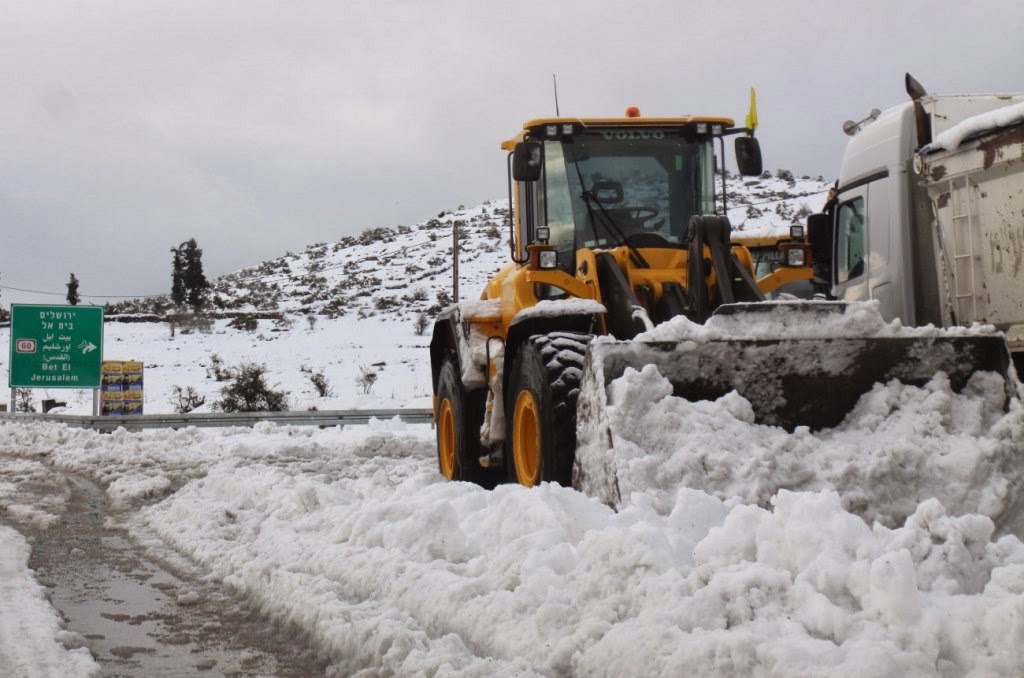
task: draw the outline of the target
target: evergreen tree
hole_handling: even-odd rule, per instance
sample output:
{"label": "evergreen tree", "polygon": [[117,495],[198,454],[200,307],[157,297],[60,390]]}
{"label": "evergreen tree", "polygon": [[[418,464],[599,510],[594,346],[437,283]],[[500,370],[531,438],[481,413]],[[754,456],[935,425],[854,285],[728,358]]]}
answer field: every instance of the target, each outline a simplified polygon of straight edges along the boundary
{"label": "evergreen tree", "polygon": [[210,286],[203,272],[202,257],[202,251],[194,238],[183,243],[179,249],[182,253],[183,265],[183,277],[184,285],[187,291],[187,301],[196,313],[200,312],[206,300],[206,292]]}
{"label": "evergreen tree", "polygon": [[175,306],[179,308],[184,305],[186,298],[186,292],[183,273],[183,262],[182,253],[180,248],[171,248],[172,258],[172,282],[171,299]]}
{"label": "evergreen tree", "polygon": [[71,305],[77,305],[81,299],[78,291],[79,287],[79,281],[73,272],[70,275],[69,281],[66,285],[68,290],[66,298],[67,302]]}
{"label": "evergreen tree", "polygon": [[173,302],[180,307],[187,302],[194,312],[199,313],[206,301],[206,293],[210,286],[203,272],[202,257],[202,251],[194,238],[180,244],[178,248],[171,248],[172,256],[172,288],[171,297]]}

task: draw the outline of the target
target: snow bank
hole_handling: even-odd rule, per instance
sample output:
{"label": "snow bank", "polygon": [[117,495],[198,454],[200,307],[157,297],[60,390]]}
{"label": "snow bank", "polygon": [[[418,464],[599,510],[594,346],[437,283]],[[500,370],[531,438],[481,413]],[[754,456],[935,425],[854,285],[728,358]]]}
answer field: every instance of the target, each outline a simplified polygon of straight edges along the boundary
{"label": "snow bank", "polygon": [[1004,414],[1005,392],[1002,378],[990,373],[977,373],[961,393],[954,393],[943,373],[921,388],[893,382],[867,392],[840,426],[813,433],[803,426],[790,433],[780,428],[756,424],[752,404],[734,392],[714,401],[693,402],[672,396],[672,385],[651,364],[639,372],[630,368],[609,387],[609,418],[618,487],[623,502],[637,501],[637,494],[662,511],[671,510],[680,487],[699,488],[723,499],[735,497],[746,503],[766,506],[778,490],[836,490],[847,511],[891,526],[901,523],[920,503],[934,497],[955,514],[980,513],[992,519],[1002,531],[1024,531],[1018,498],[1024,489],[1024,415],[1020,401],[1013,400]]}
{"label": "snow bank", "polygon": [[0,525],[0,667],[4,676],[21,676],[63,678],[83,677],[100,675],[100,668],[86,648],[82,647],[85,639],[63,629],[57,613],[47,602],[44,589],[38,584],[27,566],[30,552],[27,541],[13,529]]}
{"label": "snow bank", "polygon": [[869,525],[845,510],[836,492],[779,492],[766,508],[721,500],[696,490],[680,491],[667,515],[641,499],[619,513],[566,488],[502,486],[491,493],[462,483],[437,483],[435,473],[415,474],[398,483],[372,483],[303,476],[257,466],[240,469],[223,465],[142,515],[146,526],[267,610],[307,629],[349,673],[369,665],[379,672],[401,675],[438,672],[465,675],[855,675],[961,675],[973,670],[988,675],[1017,675],[1024,667],[1020,621],[1024,606],[1024,545],[1011,536],[992,543],[993,523],[983,516],[948,517],[937,500],[926,501],[897,529]]}
{"label": "snow bank", "polygon": [[[1024,519],[1017,500],[1024,488],[1024,412],[1019,398],[1008,399],[1006,382],[994,373],[976,372],[959,394],[953,390],[948,375],[939,371],[926,385],[878,384],[862,396],[840,425],[814,432],[802,426],[790,433],[781,428],[757,423],[753,404],[735,391],[715,400],[690,401],[673,395],[671,376],[649,363],[639,370],[629,367],[607,386],[589,380],[581,390],[581,411],[595,410],[593,426],[581,428],[581,446],[577,454],[578,480],[586,490],[616,505],[636,500],[632,495],[641,495],[661,512],[670,510],[680,488],[698,488],[723,499],[735,498],[764,508],[779,490],[836,490],[846,510],[891,527],[902,523],[920,503],[935,497],[953,514],[980,513],[992,519],[1000,530],[1024,534]],[[995,331],[989,327],[945,329],[904,327],[883,321],[876,302],[852,304],[837,312],[829,304],[779,303],[772,312],[717,316],[702,326],[680,318],[642,335],[637,339],[706,342],[722,339],[809,339],[936,336],[954,334],[986,335]],[[777,369],[799,374],[801,367],[824,360],[821,356],[778,356]],[[772,390],[747,383],[745,392],[771,397]],[[836,361],[843,356],[833,348],[827,360]],[[745,364],[756,357],[748,351],[742,358]],[[921,366],[935,356],[920,356]],[[673,363],[660,365],[664,371],[676,367]]]}

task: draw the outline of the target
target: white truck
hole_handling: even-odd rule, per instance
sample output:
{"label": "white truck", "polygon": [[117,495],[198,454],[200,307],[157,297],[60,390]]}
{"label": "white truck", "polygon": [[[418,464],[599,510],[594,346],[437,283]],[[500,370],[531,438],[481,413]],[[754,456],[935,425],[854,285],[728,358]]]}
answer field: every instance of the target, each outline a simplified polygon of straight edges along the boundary
{"label": "white truck", "polygon": [[853,137],[846,148],[834,194],[824,214],[811,215],[807,223],[816,278],[839,300],[877,299],[886,319],[900,318],[905,324],[947,326],[986,323],[1004,331],[1019,374],[1024,376],[1024,157],[1024,95],[929,95],[908,73],[906,80],[910,101],[843,127]]}

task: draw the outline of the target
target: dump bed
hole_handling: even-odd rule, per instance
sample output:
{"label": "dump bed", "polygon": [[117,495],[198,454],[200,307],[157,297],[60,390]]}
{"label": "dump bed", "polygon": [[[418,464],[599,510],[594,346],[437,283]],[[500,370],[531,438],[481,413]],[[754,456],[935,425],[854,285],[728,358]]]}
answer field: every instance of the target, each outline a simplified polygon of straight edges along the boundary
{"label": "dump bed", "polygon": [[1012,350],[1024,349],[1024,186],[1024,121],[1012,122],[1015,110],[1024,113],[1021,96],[1001,98],[1001,105],[983,113],[962,117],[956,107],[969,109],[967,96],[926,102],[933,125],[934,140],[931,150],[916,157],[915,170],[918,189],[926,194],[929,207],[924,217],[930,219],[938,260],[941,303],[944,317],[962,325],[976,322],[991,324],[1007,332]]}

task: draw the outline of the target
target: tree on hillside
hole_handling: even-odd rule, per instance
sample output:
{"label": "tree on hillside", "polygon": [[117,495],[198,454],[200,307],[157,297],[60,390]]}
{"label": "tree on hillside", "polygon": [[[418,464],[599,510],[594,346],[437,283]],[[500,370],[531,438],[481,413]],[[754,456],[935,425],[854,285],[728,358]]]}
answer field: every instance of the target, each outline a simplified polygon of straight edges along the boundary
{"label": "tree on hillside", "polygon": [[172,282],[171,299],[175,306],[179,308],[184,305],[186,298],[183,275],[183,263],[180,250],[172,247],[171,250],[172,256]]}
{"label": "tree on hillside", "polygon": [[185,286],[188,292],[187,297],[188,302],[195,312],[199,312],[205,303],[206,293],[210,286],[203,272],[202,259],[202,252],[194,238],[182,244],[184,265],[183,276]]}
{"label": "tree on hillside", "polygon": [[9,312],[0,305],[0,322],[4,322],[9,320]]}
{"label": "tree on hillside", "polygon": [[202,257],[202,249],[198,247],[197,241],[193,238],[182,243],[176,248],[171,249],[173,257],[172,264],[172,300],[176,305],[180,306],[187,302],[194,312],[199,313],[206,302],[206,292],[211,287],[203,272]]}
{"label": "tree on hillside", "polygon": [[71,305],[77,305],[81,299],[78,291],[79,287],[79,281],[73,272],[70,275],[69,281],[66,285],[68,291],[67,292],[66,301]]}

